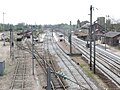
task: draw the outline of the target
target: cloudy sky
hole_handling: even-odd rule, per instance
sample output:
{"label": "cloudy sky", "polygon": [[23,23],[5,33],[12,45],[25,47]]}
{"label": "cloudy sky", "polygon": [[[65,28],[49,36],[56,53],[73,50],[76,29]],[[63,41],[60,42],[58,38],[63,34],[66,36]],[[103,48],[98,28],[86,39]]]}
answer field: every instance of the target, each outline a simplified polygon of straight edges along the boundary
{"label": "cloudy sky", "polygon": [[24,22],[30,24],[52,24],[65,23],[69,23],[70,20],[75,24],[78,18],[80,21],[85,20],[89,20],[89,11],[90,5],[94,5],[92,6],[99,9],[94,9],[93,14],[93,19],[94,21],[97,17],[102,16],[110,15],[111,18],[120,19],[120,11],[119,13],[120,5],[120,0],[0,0],[0,23],[4,22],[3,21],[3,12],[5,12],[4,19],[5,19],[5,23],[9,23],[16,24],[22,22]]}

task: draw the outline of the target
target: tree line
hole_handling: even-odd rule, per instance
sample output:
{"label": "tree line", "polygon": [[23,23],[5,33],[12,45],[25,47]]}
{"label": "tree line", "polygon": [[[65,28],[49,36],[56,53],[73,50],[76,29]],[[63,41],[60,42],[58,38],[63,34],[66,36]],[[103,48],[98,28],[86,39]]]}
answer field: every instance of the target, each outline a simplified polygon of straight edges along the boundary
{"label": "tree line", "polygon": [[32,28],[33,29],[41,29],[42,27],[42,25],[32,25],[23,23],[19,23],[15,25],[11,24],[7,23],[9,24],[4,24],[0,23],[0,32],[5,31],[9,31],[10,29],[17,30],[28,30]]}

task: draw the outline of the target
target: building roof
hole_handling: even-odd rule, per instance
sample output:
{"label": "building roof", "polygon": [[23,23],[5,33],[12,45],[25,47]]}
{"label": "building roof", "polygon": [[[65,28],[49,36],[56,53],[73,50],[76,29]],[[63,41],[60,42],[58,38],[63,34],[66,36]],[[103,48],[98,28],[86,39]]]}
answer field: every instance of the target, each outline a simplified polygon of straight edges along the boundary
{"label": "building roof", "polygon": [[90,27],[90,23],[87,23],[82,26],[80,27],[83,28],[89,28]]}
{"label": "building roof", "polygon": [[116,38],[119,40],[120,40],[120,37]]}
{"label": "building roof", "polygon": [[[110,31],[106,33],[106,37],[111,37],[112,38],[116,36],[120,35],[120,32],[114,32]],[[105,37],[105,34],[104,35]]]}

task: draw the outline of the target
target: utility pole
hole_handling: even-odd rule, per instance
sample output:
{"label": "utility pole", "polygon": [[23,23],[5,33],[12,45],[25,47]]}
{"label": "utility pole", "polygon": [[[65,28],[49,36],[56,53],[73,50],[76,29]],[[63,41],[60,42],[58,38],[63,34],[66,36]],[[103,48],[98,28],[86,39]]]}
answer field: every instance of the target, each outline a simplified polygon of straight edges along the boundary
{"label": "utility pole", "polygon": [[10,57],[12,57],[12,61],[14,61],[14,48],[13,35],[13,30],[10,24],[10,30],[9,28],[10,32]]}
{"label": "utility pole", "polygon": [[92,70],[92,8],[93,8],[91,4],[90,9],[90,70]]}
{"label": "utility pole", "polygon": [[89,48],[89,46],[90,46],[88,42],[90,38],[90,29],[89,27],[87,38],[87,42],[86,47]]}
{"label": "utility pole", "polygon": [[5,30],[4,23],[4,15],[5,13],[3,11],[3,36],[4,34],[3,39],[3,46],[5,46],[5,31],[4,28]]}
{"label": "utility pole", "polygon": [[70,23],[70,34],[69,38],[70,44],[70,54],[72,54],[72,42],[71,38],[72,40],[71,29],[71,20]]}
{"label": "utility pole", "polygon": [[106,37],[107,25],[107,16],[106,14],[105,21],[105,36],[104,37],[105,49],[106,51]]}
{"label": "utility pole", "polygon": [[105,24],[105,38],[104,36],[105,43],[104,41],[105,45],[105,51],[106,49],[106,33],[107,29],[106,31],[107,27],[106,22]]}
{"label": "utility pole", "polygon": [[107,27],[107,17],[109,17],[109,15],[106,15],[106,19],[105,22],[106,20],[105,25],[105,40],[104,38],[105,42],[105,51],[106,49],[106,39]]}
{"label": "utility pole", "polygon": [[47,89],[45,90],[52,90],[51,83],[51,71],[49,65],[47,68]]}
{"label": "utility pole", "polygon": [[52,30],[52,38],[53,36],[53,28]]}
{"label": "utility pole", "polygon": [[34,51],[34,47],[33,34],[33,28],[32,31],[32,73],[34,76],[34,54],[33,49]]}
{"label": "utility pole", "polygon": [[63,29],[64,31],[64,43],[65,41],[65,29]]}
{"label": "utility pole", "polygon": [[10,25],[10,58],[12,55],[12,30]]}
{"label": "utility pole", "polygon": [[94,21],[94,37],[93,35],[94,41],[94,48],[93,46],[94,54],[94,71],[93,71],[95,75],[96,71],[95,73],[96,67],[95,68],[96,65],[96,46],[95,48],[96,44],[96,40],[95,42],[96,38],[96,34],[95,29],[96,31],[95,23]]}
{"label": "utility pole", "polygon": [[10,31],[10,58],[11,56],[11,46],[12,48],[11,43],[11,28],[9,29]]}

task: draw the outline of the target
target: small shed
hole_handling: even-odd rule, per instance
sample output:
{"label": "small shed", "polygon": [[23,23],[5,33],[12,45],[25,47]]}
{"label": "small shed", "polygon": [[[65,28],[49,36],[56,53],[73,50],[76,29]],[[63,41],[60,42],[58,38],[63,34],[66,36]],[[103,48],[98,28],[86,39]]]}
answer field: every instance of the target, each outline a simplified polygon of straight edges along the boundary
{"label": "small shed", "polygon": [[1,77],[4,73],[5,65],[5,61],[0,58],[0,75]]}
{"label": "small shed", "polygon": [[[103,35],[104,39],[103,38],[104,41],[102,42],[112,46],[119,46],[119,42],[120,42],[119,40],[120,36],[120,32],[114,32],[110,31],[108,32]],[[106,39],[105,40],[105,38],[106,38]]]}

